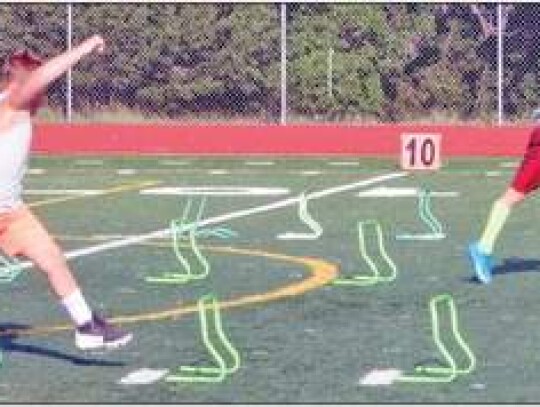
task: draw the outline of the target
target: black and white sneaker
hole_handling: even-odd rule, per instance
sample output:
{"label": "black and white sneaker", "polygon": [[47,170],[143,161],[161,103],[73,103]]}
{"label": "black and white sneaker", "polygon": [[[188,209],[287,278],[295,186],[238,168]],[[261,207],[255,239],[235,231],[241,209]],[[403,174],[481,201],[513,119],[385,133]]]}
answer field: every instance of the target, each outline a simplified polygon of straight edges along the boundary
{"label": "black and white sneaker", "polygon": [[132,340],[133,336],[132,334],[119,328],[114,326],[98,315],[94,314],[92,321],[89,322],[77,328],[75,334],[75,343],[77,347],[82,350],[115,349],[126,345]]}

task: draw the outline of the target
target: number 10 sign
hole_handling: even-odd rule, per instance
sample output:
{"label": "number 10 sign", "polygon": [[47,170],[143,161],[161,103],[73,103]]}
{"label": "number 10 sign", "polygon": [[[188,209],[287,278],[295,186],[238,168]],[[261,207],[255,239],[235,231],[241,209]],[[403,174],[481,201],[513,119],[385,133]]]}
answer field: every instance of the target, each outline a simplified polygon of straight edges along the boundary
{"label": "number 10 sign", "polygon": [[401,168],[409,170],[438,170],[441,166],[441,134],[402,134],[401,139]]}

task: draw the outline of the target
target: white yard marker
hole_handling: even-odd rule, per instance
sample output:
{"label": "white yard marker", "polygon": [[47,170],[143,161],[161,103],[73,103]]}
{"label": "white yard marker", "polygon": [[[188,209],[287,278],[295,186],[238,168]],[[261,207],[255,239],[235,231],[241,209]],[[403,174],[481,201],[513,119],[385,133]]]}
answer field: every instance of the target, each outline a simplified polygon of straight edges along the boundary
{"label": "white yard marker", "polygon": [[395,369],[384,369],[380,370],[376,369],[371,371],[362,378],[360,379],[359,384],[363,386],[388,386],[394,383],[402,374],[401,370]]}
{"label": "white yard marker", "polygon": [[140,195],[176,196],[276,196],[287,195],[291,190],[284,188],[255,187],[233,186],[198,186],[196,187],[164,187],[150,188],[140,191]]}
{"label": "white yard marker", "polygon": [[[121,239],[67,252],[65,255],[67,259],[74,259],[142,243],[154,239],[165,238],[170,236],[170,228],[159,230],[124,239]],[[197,226],[202,228],[208,226],[222,223],[228,221],[271,211],[291,206],[296,205],[300,202],[301,195],[289,198],[263,205],[235,211],[197,221]],[[317,191],[306,195],[307,200],[320,199],[326,197],[383,182],[405,177],[409,175],[407,172],[396,172],[374,177],[353,183],[345,184]],[[194,226],[192,224],[186,224],[177,232],[187,231]],[[22,268],[26,269],[34,265],[28,261],[21,264]]]}
{"label": "white yard marker", "polygon": [[132,372],[120,379],[118,384],[127,385],[144,385],[151,384],[157,382],[167,375],[169,371],[168,369],[152,369],[144,368]]}
{"label": "white yard marker", "polygon": [[520,163],[517,161],[512,161],[510,162],[504,162],[500,163],[500,167],[505,168],[515,168],[519,167]]}

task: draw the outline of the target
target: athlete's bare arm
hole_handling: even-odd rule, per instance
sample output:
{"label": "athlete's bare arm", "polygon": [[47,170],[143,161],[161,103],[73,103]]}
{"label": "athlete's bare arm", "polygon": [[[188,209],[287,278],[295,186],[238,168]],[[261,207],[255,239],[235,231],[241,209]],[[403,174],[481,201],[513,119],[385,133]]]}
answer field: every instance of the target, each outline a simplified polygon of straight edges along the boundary
{"label": "athlete's bare arm", "polygon": [[42,92],[46,90],[49,85],[69,70],[73,66],[79,62],[82,58],[96,51],[100,53],[104,51],[105,44],[103,38],[98,35],[94,35],[69,51],[52,58],[32,73],[24,85],[9,94],[7,103],[12,110],[24,110],[28,103],[35,97]]}

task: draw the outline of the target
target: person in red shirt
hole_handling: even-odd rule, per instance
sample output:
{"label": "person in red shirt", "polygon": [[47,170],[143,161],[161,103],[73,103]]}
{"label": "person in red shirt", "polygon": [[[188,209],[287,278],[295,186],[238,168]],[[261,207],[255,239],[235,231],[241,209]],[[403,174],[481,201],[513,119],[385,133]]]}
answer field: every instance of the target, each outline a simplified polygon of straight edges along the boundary
{"label": "person in red shirt", "polygon": [[[494,202],[484,230],[479,240],[469,244],[468,251],[477,279],[484,284],[492,282],[494,264],[493,255],[494,248],[496,241],[502,230],[510,214],[514,207],[521,202],[540,186],[540,127],[536,126],[533,130],[522,161],[511,184],[501,196]],[[533,118],[536,122],[540,117],[540,111],[536,111],[533,115]]]}

